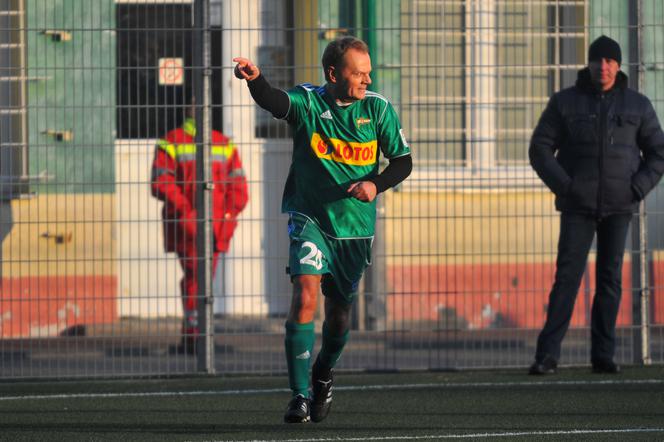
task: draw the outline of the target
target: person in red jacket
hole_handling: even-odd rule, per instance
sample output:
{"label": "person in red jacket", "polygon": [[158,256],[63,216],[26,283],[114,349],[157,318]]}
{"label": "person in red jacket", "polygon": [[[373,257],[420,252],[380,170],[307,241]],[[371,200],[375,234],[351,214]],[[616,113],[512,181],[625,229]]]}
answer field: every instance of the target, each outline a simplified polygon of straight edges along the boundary
{"label": "person in red jacket", "polygon": [[[195,345],[198,334],[197,301],[197,276],[196,229],[197,217],[195,205],[196,171],[196,147],[195,142],[196,126],[194,118],[186,118],[182,126],[167,133],[165,137],[158,141],[152,166],[151,183],[152,195],[165,203],[162,210],[164,244],[166,252],[177,252],[184,276],[181,283],[183,310],[182,342],[178,350],[191,354],[195,354]],[[231,238],[237,225],[237,217],[247,204],[248,198],[247,183],[238,152],[234,144],[220,132],[213,130],[211,140],[212,145],[211,160],[211,178],[214,183],[212,209],[214,241],[213,256],[213,269],[215,269],[219,253],[224,253],[228,251]]]}

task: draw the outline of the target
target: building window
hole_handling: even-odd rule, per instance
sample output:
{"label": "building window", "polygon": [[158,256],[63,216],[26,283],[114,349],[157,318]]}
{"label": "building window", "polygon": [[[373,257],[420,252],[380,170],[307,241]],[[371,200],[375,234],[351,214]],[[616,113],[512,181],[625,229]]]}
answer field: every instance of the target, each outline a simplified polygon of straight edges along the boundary
{"label": "building window", "polygon": [[26,86],[25,39],[25,12],[23,0],[11,0],[5,2],[0,20],[0,84],[0,200],[13,199],[28,191],[24,180],[28,175],[27,161]]}
{"label": "building window", "polygon": [[527,152],[530,135],[551,93],[573,83],[577,72],[584,64],[586,0],[553,1],[469,0],[449,0],[437,2],[416,0],[402,3],[402,52],[404,64],[402,79],[402,115],[404,126],[408,128],[413,146],[424,165],[479,169],[493,169],[503,166],[511,167],[527,165]]}

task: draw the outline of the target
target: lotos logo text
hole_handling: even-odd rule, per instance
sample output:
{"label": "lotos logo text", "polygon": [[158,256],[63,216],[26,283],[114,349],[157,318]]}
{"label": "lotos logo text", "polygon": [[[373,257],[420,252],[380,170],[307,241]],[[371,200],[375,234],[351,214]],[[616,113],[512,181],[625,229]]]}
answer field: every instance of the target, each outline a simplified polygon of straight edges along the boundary
{"label": "lotos logo text", "polygon": [[349,142],[332,138],[328,139],[323,139],[320,134],[314,133],[311,140],[311,147],[317,157],[345,164],[362,166],[374,164],[376,161],[377,141],[375,140],[365,143]]}

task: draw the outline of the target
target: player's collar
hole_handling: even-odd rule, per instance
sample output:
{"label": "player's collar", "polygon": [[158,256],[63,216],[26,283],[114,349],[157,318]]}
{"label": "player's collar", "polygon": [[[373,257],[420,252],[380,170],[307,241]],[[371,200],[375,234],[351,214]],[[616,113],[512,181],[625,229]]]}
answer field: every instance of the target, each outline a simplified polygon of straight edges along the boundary
{"label": "player's collar", "polygon": [[347,109],[358,101],[361,101],[359,100],[353,101],[348,103],[340,101],[340,100],[336,98],[334,93],[332,92],[333,88],[332,87],[328,82],[325,87],[327,97],[329,97],[329,101],[330,101],[340,108],[343,109]]}

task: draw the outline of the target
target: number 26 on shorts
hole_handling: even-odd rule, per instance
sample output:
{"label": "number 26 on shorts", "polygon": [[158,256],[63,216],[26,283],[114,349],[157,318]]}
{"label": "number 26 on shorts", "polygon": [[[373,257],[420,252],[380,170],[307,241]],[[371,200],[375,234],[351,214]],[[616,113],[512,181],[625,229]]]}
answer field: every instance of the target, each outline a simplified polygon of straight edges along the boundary
{"label": "number 26 on shorts", "polygon": [[313,266],[316,270],[320,270],[322,267],[322,253],[315,244],[309,241],[305,241],[302,245],[302,249],[306,248],[310,251],[301,259],[299,263]]}

